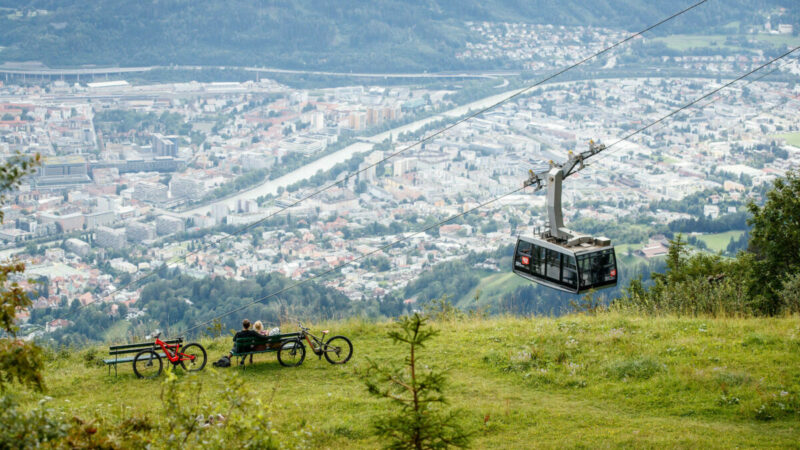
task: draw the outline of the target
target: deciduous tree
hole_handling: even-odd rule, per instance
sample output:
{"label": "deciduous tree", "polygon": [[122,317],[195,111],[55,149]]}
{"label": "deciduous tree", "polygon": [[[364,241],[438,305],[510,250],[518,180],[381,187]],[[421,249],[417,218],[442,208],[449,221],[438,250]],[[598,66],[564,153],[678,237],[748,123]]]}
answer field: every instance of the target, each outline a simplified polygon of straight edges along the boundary
{"label": "deciduous tree", "polygon": [[[14,275],[23,273],[26,266],[18,261],[0,265],[0,334],[7,336],[0,340],[0,390],[5,390],[8,384],[15,382],[41,391],[44,386],[42,374],[43,362],[41,350],[34,344],[17,339],[16,317],[18,312],[30,306],[31,301],[19,282],[10,280]],[[18,188],[23,177],[33,172],[40,159],[38,153],[33,158],[17,154],[0,166],[0,205],[6,202],[8,192]],[[0,210],[0,223],[4,215]]]}
{"label": "deciduous tree", "polygon": [[768,192],[765,204],[761,208],[752,202],[747,206],[753,217],[748,221],[752,227],[749,249],[756,256],[754,269],[761,280],[761,289],[768,302],[765,306],[768,313],[778,313],[782,307],[779,293],[782,289],[784,281],[792,275],[800,272],[800,169],[786,173],[786,178],[780,178],[775,181],[772,189]]}

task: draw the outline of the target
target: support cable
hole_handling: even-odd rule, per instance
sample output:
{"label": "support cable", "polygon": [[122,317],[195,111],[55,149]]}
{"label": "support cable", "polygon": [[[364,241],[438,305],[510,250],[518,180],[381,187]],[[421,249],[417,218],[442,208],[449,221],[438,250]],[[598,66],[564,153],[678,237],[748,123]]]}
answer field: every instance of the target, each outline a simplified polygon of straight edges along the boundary
{"label": "support cable", "polygon": [[593,165],[611,153],[608,150],[620,143],[628,140],[634,136],[641,133],[675,115],[691,107],[701,101],[729,87],[737,82],[742,80],[768,66],[786,57],[800,49],[800,46],[797,46],[750,71],[711,91],[703,95],[673,111],[661,117],[653,122],[626,135],[605,148],[598,158],[593,160]]}

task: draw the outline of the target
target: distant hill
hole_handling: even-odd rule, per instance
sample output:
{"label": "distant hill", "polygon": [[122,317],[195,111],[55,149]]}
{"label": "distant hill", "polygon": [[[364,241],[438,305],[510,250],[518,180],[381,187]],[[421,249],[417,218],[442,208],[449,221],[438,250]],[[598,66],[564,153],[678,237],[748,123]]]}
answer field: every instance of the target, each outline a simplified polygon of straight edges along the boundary
{"label": "distant hill", "polygon": [[[694,1],[600,0],[596,1],[574,0],[359,0],[351,1],[295,0],[288,2],[253,0],[159,0],[127,2],[108,0],[66,2],[54,0],[34,0],[27,2],[0,0],[0,61],[38,61],[52,67],[91,64],[124,66],[186,64],[213,65],[252,65],[300,69],[395,71],[401,72],[485,68],[492,63],[458,61],[454,56],[457,50],[463,48],[469,36],[465,21],[498,21],[603,26],[634,30],[655,22]],[[780,6],[788,8],[791,17],[797,18],[800,7],[795,0],[712,0],[665,27],[659,32],[711,32],[725,24],[763,23],[766,13]]]}

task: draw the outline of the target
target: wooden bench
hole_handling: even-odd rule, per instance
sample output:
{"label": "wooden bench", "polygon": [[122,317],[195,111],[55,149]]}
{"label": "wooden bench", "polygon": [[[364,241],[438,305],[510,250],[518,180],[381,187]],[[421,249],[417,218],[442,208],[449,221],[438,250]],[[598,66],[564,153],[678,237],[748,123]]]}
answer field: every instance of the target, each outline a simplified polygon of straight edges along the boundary
{"label": "wooden bench", "polygon": [[[104,359],[103,362],[108,365],[109,373],[112,365],[114,366],[115,372],[115,376],[117,376],[117,364],[122,363],[133,362],[136,354],[143,350],[154,348],[154,342],[145,342],[147,343],[128,344],[112,346],[109,347],[109,355],[113,356],[113,359]],[[183,342],[182,338],[178,338],[164,342],[168,344],[175,344]],[[156,353],[161,357],[165,358],[166,356],[160,348],[156,347]]]}
{"label": "wooden bench", "polygon": [[239,364],[243,366],[247,356],[250,355],[252,364],[252,355],[263,353],[277,352],[286,340],[299,337],[299,333],[294,333],[280,334],[269,336],[249,336],[239,337],[234,339],[234,349],[232,352],[232,357],[240,357]]}

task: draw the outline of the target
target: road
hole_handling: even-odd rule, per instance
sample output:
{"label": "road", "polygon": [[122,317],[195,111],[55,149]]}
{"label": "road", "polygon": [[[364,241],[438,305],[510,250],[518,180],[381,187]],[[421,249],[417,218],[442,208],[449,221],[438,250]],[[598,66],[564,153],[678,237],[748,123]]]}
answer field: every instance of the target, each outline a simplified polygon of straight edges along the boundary
{"label": "road", "polygon": [[263,73],[270,73],[325,76],[342,77],[377,78],[482,78],[498,78],[502,76],[519,75],[519,71],[479,71],[427,73],[362,73],[300,70],[296,70],[269,68],[262,68],[246,67],[241,70]]}
{"label": "road", "polygon": [[148,72],[156,70],[240,70],[261,73],[268,73],[341,77],[378,78],[496,78],[503,76],[519,75],[519,71],[478,71],[423,73],[364,73],[300,70],[285,69],[265,67],[228,66],[183,65],[163,66],[119,67],[51,68],[44,66],[36,65],[5,63],[0,66],[0,75],[45,77],[84,76],[101,76]]}
{"label": "road", "polygon": [[447,118],[459,117],[471,111],[476,111],[487,107],[518,92],[518,90],[512,90],[476,101],[421,120],[386,131],[363,139],[364,142],[355,143],[336,152],[318,159],[276,179],[267,181],[257,186],[231,197],[178,213],[170,212],[168,214],[186,217],[198,214],[205,215],[211,211],[212,205],[217,204],[225,204],[232,209],[239,200],[254,200],[259,197],[271,194],[276,195],[280,187],[285,188],[290,185],[311,177],[321,170],[325,171],[331,169],[334,165],[347,160],[357,153],[365,152],[371,150],[373,143],[379,143],[388,138],[390,134],[395,137],[404,132],[414,132],[432,122]]}
{"label": "road", "polygon": [[0,262],[4,262],[10,260],[15,255],[23,251],[25,247],[19,247],[15,248],[7,249],[3,250],[0,250]]}

